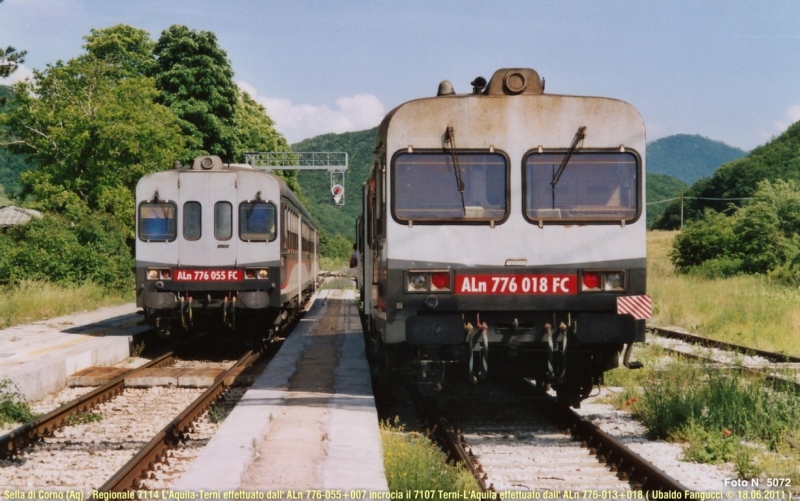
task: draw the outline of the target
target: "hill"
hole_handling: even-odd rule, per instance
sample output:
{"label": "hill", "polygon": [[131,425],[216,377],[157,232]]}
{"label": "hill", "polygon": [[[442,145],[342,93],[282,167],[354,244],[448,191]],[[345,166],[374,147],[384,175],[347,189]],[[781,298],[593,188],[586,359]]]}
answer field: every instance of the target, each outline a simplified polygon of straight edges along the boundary
{"label": "hill", "polygon": [[292,151],[300,152],[343,151],[349,154],[349,167],[345,177],[345,205],[340,207],[334,205],[330,189],[330,174],[326,171],[299,171],[298,180],[304,195],[308,201],[308,208],[320,224],[327,236],[332,237],[338,234],[342,235],[352,242],[355,238],[355,221],[361,211],[362,197],[362,185],[367,179],[377,132],[377,128],[367,130],[337,134],[331,133],[311,138],[292,145]]}
{"label": "hill", "polygon": [[[700,218],[707,207],[719,212],[727,209],[732,204],[740,207],[744,201],[738,199],[752,197],[757,187],[758,182],[765,179],[770,181],[781,180],[800,182],[800,121],[788,128],[784,133],[765,144],[754,149],[745,157],[728,162],[719,168],[710,178],[702,179],[690,187],[686,194],[686,197],[734,199],[732,200],[703,200],[693,199],[685,200],[684,219],[691,220]],[[653,226],[658,229],[678,229],[680,222],[680,202],[673,202],[667,208],[664,214]]]}
{"label": "hill", "polygon": [[646,189],[646,199],[648,204],[652,204],[647,206],[647,224],[649,229],[663,215],[669,203],[653,204],[654,202],[665,200],[678,196],[688,188],[687,184],[681,180],[669,175],[648,173]]}
{"label": "hill", "polygon": [[648,173],[663,174],[677,178],[688,184],[692,184],[702,178],[711,176],[723,164],[748,155],[745,151],[728,145],[722,142],[713,140],[697,135],[678,134],[659,139],[648,143],[646,155]]}

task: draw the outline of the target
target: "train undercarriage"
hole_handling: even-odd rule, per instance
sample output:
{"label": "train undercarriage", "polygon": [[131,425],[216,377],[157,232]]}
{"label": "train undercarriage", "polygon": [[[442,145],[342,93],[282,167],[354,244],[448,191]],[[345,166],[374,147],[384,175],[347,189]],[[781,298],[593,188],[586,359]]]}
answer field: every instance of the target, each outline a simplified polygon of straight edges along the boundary
{"label": "train undercarriage", "polygon": [[247,342],[264,342],[280,335],[285,329],[301,312],[308,299],[313,295],[314,290],[313,286],[304,290],[301,298],[294,297],[279,307],[270,306],[266,300],[247,292],[236,293],[215,291],[202,294],[171,294],[173,306],[164,308],[144,308],[145,319],[148,324],[152,325],[161,339],[170,340],[190,340],[214,334],[235,335]]}
{"label": "train undercarriage", "polygon": [[[538,394],[545,396],[551,389],[559,400],[574,407],[579,407],[581,401],[589,397],[593,389],[604,383],[604,373],[623,365],[631,369],[638,369],[642,364],[630,360],[635,332],[621,332],[615,336],[608,335],[589,337],[583,332],[578,336],[577,322],[542,323],[522,322],[515,318],[508,317],[510,321],[493,323],[481,322],[475,326],[469,322],[464,322],[462,342],[453,343],[424,343],[420,337],[411,337],[416,343],[383,344],[376,335],[368,335],[368,350],[374,366],[413,381],[422,392],[432,395],[446,393],[448,388],[466,383],[477,384],[486,381],[509,383],[520,382],[533,386]],[[605,342],[586,342],[586,339]]]}

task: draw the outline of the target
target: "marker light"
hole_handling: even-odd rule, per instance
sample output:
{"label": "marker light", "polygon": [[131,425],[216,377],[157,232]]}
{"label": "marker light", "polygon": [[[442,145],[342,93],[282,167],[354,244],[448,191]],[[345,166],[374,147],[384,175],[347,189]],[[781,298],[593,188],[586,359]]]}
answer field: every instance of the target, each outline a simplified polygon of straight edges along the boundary
{"label": "marker light", "polygon": [[166,280],[171,280],[171,270],[167,269],[149,268],[147,271],[147,280],[155,280],[159,279]]}
{"label": "marker light", "polygon": [[431,279],[432,291],[442,290],[450,290],[450,273],[446,272],[436,272],[430,275]]}
{"label": "marker light", "polygon": [[450,270],[406,270],[406,283],[405,292],[452,292],[452,276]]}
{"label": "marker light", "polygon": [[581,292],[624,292],[626,289],[625,270],[580,270],[581,282]]}
{"label": "marker light", "polygon": [[585,272],[582,276],[582,282],[583,290],[594,290],[599,288],[600,281],[600,277],[599,273],[591,272]]}

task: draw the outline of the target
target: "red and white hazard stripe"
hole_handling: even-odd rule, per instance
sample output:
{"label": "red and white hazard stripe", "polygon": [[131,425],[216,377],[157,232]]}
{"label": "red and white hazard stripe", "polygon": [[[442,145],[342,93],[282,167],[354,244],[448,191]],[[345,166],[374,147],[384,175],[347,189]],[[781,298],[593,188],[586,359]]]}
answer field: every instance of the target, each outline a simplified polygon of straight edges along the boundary
{"label": "red and white hazard stripe", "polygon": [[642,295],[638,296],[621,296],[617,298],[617,314],[629,314],[638,319],[647,319],[652,317],[652,305],[650,295]]}

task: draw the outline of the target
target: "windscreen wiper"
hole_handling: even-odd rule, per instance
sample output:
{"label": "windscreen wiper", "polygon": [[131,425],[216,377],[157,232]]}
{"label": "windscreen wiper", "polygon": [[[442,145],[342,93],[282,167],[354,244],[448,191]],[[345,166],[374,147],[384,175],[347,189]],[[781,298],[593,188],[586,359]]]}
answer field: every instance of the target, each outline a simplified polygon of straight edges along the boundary
{"label": "windscreen wiper", "polygon": [[570,146],[565,155],[558,169],[555,173],[551,182],[552,192],[552,208],[555,209],[555,188],[561,177],[574,152],[575,152],[579,144],[586,136],[585,132],[586,130],[586,126],[580,126],[577,131]]}
{"label": "windscreen wiper", "polygon": [[458,160],[455,141],[455,135],[453,127],[449,126],[446,129],[444,140],[445,146],[445,150],[447,150],[447,143],[449,143],[454,166],[454,170],[456,178],[457,188],[460,193],[463,213],[466,217],[466,209],[464,197],[464,192],[465,186]]}

